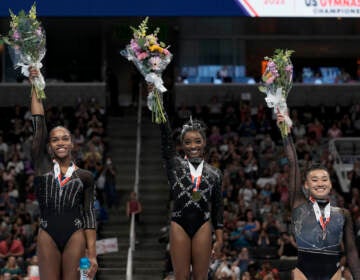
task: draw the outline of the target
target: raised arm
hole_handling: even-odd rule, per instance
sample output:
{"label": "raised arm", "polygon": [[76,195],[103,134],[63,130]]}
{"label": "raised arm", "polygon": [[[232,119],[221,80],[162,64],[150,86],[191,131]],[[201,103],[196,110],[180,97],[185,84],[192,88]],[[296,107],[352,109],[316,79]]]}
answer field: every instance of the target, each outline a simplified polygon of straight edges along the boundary
{"label": "raised arm", "polygon": [[353,276],[353,279],[357,280],[360,279],[360,262],[356,244],[355,241],[355,237],[353,229],[353,222],[350,214],[348,210],[344,209],[343,208],[345,218],[344,233],[344,244],[346,256],[346,259],[348,263],[351,272]]}
{"label": "raised arm", "polygon": [[[298,206],[303,203],[306,199],[304,194],[302,190],[301,181],[301,175],[299,166],[297,158],[296,150],[293,142],[292,137],[289,130],[289,134],[282,139],[283,141],[284,149],[289,162],[290,171],[289,178],[289,185],[290,205],[292,209],[296,208]],[[283,121],[284,121],[284,117],[280,114],[277,114],[277,120],[278,124]]]}
{"label": "raised arm", "polygon": [[[44,109],[42,101],[36,97],[36,94],[34,90],[32,90],[31,99],[31,106],[30,104],[31,109],[34,134],[32,146],[32,159],[34,164],[35,170],[35,175],[38,176],[40,175],[45,171],[41,169],[43,164],[44,164],[46,153],[47,129],[44,114]],[[37,70],[32,70],[31,68],[30,73],[30,78],[37,76]]]}

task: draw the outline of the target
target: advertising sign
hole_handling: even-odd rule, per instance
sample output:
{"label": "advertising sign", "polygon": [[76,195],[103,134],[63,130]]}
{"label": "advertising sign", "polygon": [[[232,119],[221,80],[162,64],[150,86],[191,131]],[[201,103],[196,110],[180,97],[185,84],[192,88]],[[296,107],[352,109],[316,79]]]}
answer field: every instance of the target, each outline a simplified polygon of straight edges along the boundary
{"label": "advertising sign", "polygon": [[360,0],[235,0],[248,16],[257,17],[360,17]]}

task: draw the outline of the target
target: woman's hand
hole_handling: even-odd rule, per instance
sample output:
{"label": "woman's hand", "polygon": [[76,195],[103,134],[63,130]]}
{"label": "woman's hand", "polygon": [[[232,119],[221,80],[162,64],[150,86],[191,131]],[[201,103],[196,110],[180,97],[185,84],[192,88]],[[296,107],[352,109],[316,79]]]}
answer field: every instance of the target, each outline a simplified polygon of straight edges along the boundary
{"label": "woman's hand", "polygon": [[154,84],[150,83],[147,83],[147,89],[149,93],[154,91],[154,87],[155,88]]}
{"label": "woman's hand", "polygon": [[[282,123],[286,123],[290,122],[291,124],[291,121],[288,115],[281,114],[279,111],[277,114],[277,126],[280,127]],[[291,126],[288,125],[287,130],[288,134],[289,132],[290,134]]]}
{"label": "woman's hand", "polygon": [[285,121],[285,116],[283,114],[279,113],[277,113],[277,124],[278,126]]}
{"label": "woman's hand", "polygon": [[211,257],[217,259],[221,257],[221,252],[223,244],[220,242],[216,241],[217,242],[214,242],[211,256],[213,256]]}
{"label": "woman's hand", "polygon": [[88,274],[88,279],[90,280],[94,278],[96,274],[98,267],[98,265],[96,257],[89,257],[90,263],[91,264],[87,274]]}
{"label": "woman's hand", "polygon": [[37,69],[32,67],[29,67],[29,77],[30,81],[31,81],[36,78],[39,77],[40,73],[41,72]]}

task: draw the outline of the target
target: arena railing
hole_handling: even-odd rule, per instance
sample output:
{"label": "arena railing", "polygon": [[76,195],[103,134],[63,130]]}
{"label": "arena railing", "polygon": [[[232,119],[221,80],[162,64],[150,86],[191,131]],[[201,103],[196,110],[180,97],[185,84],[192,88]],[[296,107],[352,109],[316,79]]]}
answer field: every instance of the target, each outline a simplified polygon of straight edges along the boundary
{"label": "arena railing", "polygon": [[[142,95],[139,91],[138,109],[137,114],[137,127],[136,146],[135,175],[134,186],[134,190],[138,195],[139,179],[140,156],[141,150],[141,134],[142,112]],[[126,280],[132,280],[133,276],[133,253],[135,250],[135,214],[132,214],[131,219],[129,238],[129,244],[127,261],[126,274]],[[140,92],[141,90],[141,86],[139,86]]]}
{"label": "arena railing", "polygon": [[334,168],[338,177],[343,192],[350,192],[350,181],[348,178],[348,172],[352,170],[354,162],[360,159],[360,137],[342,137],[340,138],[336,138],[329,141],[329,150],[334,159]]}

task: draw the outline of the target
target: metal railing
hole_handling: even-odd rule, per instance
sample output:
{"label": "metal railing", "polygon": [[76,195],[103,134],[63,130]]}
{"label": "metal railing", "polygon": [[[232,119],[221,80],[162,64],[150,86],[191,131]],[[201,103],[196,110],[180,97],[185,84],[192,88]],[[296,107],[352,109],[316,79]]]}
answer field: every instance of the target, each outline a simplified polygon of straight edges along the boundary
{"label": "metal railing", "polygon": [[[141,143],[141,139],[142,105],[142,97],[141,86],[140,84],[139,98],[138,102],[137,121],[137,129],[136,146],[135,175],[134,186],[134,190],[138,195],[139,183],[139,177],[140,161]],[[129,238],[129,244],[127,261],[126,274],[126,280],[132,280],[133,272],[133,253],[135,250],[135,214],[132,214],[131,218]]]}
{"label": "metal railing", "polygon": [[344,192],[350,192],[350,181],[348,178],[348,172],[353,168],[353,164],[356,160],[360,160],[360,138],[354,137],[344,137],[332,139],[329,143],[329,150],[334,159],[334,168],[337,174],[341,187]]}

